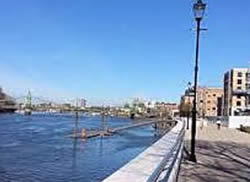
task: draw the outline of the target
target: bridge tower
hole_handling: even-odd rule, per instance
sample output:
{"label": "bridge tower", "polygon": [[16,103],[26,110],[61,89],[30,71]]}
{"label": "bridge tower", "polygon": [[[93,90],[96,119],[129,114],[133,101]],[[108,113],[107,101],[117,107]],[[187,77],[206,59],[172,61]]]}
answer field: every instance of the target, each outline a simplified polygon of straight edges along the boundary
{"label": "bridge tower", "polygon": [[25,104],[25,109],[24,114],[27,115],[31,115],[32,107],[32,98],[31,93],[29,90],[28,93],[26,97]]}

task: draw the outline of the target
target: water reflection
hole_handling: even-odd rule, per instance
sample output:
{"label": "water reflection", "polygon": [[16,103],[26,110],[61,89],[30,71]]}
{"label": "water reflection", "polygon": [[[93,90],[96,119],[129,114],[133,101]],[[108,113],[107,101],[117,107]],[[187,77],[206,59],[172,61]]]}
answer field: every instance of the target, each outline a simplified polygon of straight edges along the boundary
{"label": "water reflection", "polygon": [[[113,136],[93,138],[86,140],[82,140],[81,138],[75,139],[66,136],[71,135],[75,128],[76,119],[69,115],[56,116],[50,115],[34,115],[30,116],[8,115],[0,115],[1,124],[0,131],[1,135],[0,146],[0,182],[10,180],[15,182],[38,181],[47,181],[51,179],[56,182],[73,181],[80,182],[99,181],[112,173],[137,155],[159,138],[154,136],[154,130],[151,126],[129,130]],[[77,124],[77,128],[95,129],[99,128],[103,118],[99,117],[79,117]],[[131,120],[124,118],[107,118],[106,122],[110,127],[114,127],[133,123]]]}
{"label": "water reflection", "polygon": [[73,141],[73,149],[72,147],[73,151],[72,149],[73,159],[72,157],[73,161],[72,166],[73,169],[76,168],[77,158],[76,159],[77,151],[77,138],[75,138],[71,141]]}
{"label": "water reflection", "polygon": [[99,152],[99,156],[102,157],[103,157],[103,137],[101,135],[100,139]]}

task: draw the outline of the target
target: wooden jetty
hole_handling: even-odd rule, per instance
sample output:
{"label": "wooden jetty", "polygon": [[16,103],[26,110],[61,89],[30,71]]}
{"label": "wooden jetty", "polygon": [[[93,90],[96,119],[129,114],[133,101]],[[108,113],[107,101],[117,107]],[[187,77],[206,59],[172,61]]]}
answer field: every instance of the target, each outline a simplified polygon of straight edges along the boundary
{"label": "wooden jetty", "polygon": [[166,120],[156,120],[152,121],[149,121],[137,123],[130,125],[126,126],[122,126],[111,129],[109,130],[113,133],[114,133],[124,130],[131,129],[144,126],[158,123],[167,122]]}
{"label": "wooden jetty", "polygon": [[86,131],[86,133],[84,133],[84,137],[82,133],[79,133],[71,135],[68,137],[76,138],[90,138],[97,137],[102,136],[100,137],[106,136],[110,136],[116,133],[124,130],[131,129],[144,126],[149,125],[160,123],[166,122],[170,122],[172,121],[160,120],[152,120],[154,121],[149,121],[141,122],[133,124],[126,126],[121,126],[119,127],[106,129],[106,130]]}
{"label": "wooden jetty", "polygon": [[86,136],[83,137],[81,133],[77,133],[75,136],[75,134],[71,135],[69,135],[69,137],[74,138],[90,138],[102,136],[111,136],[112,134],[112,132],[100,130],[96,131],[88,131],[86,132]]}

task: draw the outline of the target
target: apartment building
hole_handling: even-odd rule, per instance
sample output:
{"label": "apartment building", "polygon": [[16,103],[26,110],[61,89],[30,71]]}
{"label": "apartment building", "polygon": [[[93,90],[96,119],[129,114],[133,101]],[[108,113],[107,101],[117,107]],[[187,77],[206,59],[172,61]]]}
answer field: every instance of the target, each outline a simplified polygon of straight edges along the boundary
{"label": "apartment building", "polygon": [[202,111],[202,116],[208,117],[215,116],[221,116],[222,114],[222,107],[223,89],[221,88],[203,88],[202,95],[202,100],[200,100],[200,102],[202,101],[201,109]]}
{"label": "apartment building", "polygon": [[[224,89],[220,88],[200,87],[198,88],[197,89],[197,102],[196,100],[197,106],[197,115],[200,117],[206,117],[221,116],[222,114],[222,106],[223,90]],[[180,110],[182,110],[184,112],[188,109],[189,104],[192,109],[193,99],[193,94],[190,93],[190,91],[186,91],[184,96],[181,97]]]}
{"label": "apartment building", "polygon": [[246,68],[233,68],[225,73],[224,76],[224,95],[223,114],[226,116],[244,115],[248,115],[250,108],[250,98],[249,100],[250,92],[250,69]]}

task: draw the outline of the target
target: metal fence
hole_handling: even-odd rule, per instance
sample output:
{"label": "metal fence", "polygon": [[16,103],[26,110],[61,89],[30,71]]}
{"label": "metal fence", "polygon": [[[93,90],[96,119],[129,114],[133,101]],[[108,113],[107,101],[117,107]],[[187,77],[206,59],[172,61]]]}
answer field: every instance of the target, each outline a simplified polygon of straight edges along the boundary
{"label": "metal fence", "polygon": [[[178,135],[177,139],[176,139],[175,143],[171,149],[172,150],[167,151],[167,152],[163,160],[162,161],[152,174],[147,181],[148,182],[157,182],[161,181],[168,182],[172,182],[177,181],[181,162],[183,149],[184,143],[185,126],[184,121],[182,127],[182,128]],[[181,122],[183,121],[178,121]]]}

